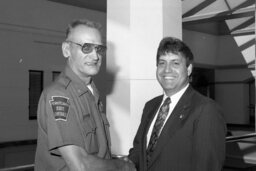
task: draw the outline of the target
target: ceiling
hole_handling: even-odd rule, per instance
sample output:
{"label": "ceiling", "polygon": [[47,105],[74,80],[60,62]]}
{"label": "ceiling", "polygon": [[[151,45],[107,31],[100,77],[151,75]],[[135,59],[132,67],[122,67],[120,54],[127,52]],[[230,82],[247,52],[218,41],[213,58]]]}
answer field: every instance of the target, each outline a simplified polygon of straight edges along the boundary
{"label": "ceiling", "polygon": [[[183,28],[188,30],[192,30],[216,35],[239,34],[251,34],[255,32],[255,0],[193,0],[182,0],[183,16]],[[94,10],[106,13],[107,0],[47,0],[58,3],[62,3],[68,5]]]}
{"label": "ceiling", "polygon": [[183,28],[196,31],[203,32],[216,35],[241,34],[255,34],[255,0],[196,0],[193,2],[197,1],[197,5],[190,0],[183,0]]}
{"label": "ceiling", "polygon": [[70,5],[78,7],[83,8],[94,10],[102,12],[105,12],[106,14],[106,10],[107,4],[106,5],[107,0],[47,0],[50,1],[60,3],[67,4],[65,5]]}

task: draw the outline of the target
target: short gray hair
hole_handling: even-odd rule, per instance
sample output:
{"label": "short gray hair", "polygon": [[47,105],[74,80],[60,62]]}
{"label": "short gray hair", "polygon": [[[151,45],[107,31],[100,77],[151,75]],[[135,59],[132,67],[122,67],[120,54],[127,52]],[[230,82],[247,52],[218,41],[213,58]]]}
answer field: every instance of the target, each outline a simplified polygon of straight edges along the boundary
{"label": "short gray hair", "polygon": [[100,23],[95,22],[85,19],[77,19],[73,21],[69,24],[67,29],[66,30],[66,37],[67,39],[72,29],[80,25],[83,25],[88,27],[97,29],[101,34],[101,31],[102,27]]}

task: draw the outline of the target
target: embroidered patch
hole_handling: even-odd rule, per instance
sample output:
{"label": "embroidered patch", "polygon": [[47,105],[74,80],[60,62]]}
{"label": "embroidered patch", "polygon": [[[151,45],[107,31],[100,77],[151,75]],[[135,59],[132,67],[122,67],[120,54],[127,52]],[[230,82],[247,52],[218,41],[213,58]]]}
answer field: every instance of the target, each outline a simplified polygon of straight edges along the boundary
{"label": "embroidered patch", "polygon": [[68,114],[70,105],[69,100],[69,98],[61,96],[52,96],[52,98],[49,102],[52,108],[55,120],[58,121],[58,120],[67,121]]}

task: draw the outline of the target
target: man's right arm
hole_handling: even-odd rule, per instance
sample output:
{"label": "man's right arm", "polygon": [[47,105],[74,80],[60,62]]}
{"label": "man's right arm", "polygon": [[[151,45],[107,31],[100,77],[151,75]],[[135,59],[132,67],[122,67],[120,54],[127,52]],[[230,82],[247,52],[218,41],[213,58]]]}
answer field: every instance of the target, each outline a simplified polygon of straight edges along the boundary
{"label": "man's right arm", "polygon": [[136,170],[133,164],[120,160],[116,159],[110,160],[112,159],[103,159],[93,155],[88,154],[85,150],[78,146],[72,145],[66,145],[68,146],[63,146],[58,148],[58,149],[60,153],[61,154],[70,170],[75,171],[126,171],[134,171]]}

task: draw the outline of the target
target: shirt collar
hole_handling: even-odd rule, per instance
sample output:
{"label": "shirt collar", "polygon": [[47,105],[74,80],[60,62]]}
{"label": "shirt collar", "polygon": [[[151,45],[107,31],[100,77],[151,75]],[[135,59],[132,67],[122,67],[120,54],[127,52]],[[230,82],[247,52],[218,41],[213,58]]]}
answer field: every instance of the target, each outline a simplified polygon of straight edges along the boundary
{"label": "shirt collar", "polygon": [[77,76],[68,64],[67,64],[65,68],[64,72],[67,77],[74,82],[81,84],[84,84],[85,85],[81,79]]}
{"label": "shirt collar", "polygon": [[[79,94],[81,95],[89,91],[90,91],[86,84],[76,75],[68,64],[67,64],[65,68],[64,73],[71,81],[76,88],[76,89],[78,93]],[[94,90],[95,86],[92,80],[91,85]]]}
{"label": "shirt collar", "polygon": [[[171,98],[171,102],[175,102],[179,101],[179,100],[186,90],[188,88],[189,84],[188,84],[179,91],[170,97]],[[163,101],[164,100],[168,97],[164,91]]]}

